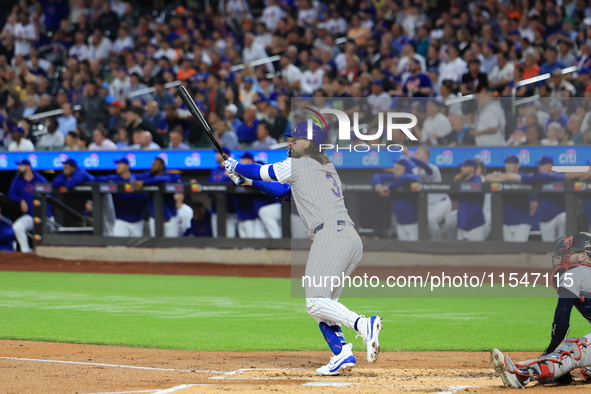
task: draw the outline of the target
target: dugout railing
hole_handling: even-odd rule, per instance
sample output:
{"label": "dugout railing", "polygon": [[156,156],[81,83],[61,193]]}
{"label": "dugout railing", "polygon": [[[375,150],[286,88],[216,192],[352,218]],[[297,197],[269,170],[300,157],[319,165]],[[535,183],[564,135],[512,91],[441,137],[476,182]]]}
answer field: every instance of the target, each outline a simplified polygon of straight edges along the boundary
{"label": "dugout railing", "polygon": [[[209,183],[191,183],[187,182],[142,187],[140,191],[152,195],[153,199],[156,228],[154,237],[129,238],[103,237],[103,195],[115,193],[134,193],[130,185],[109,183],[87,183],[68,190],[52,188],[50,184],[37,184],[35,210],[35,244],[40,245],[63,246],[110,246],[188,248],[241,248],[280,249],[307,248],[310,240],[294,240],[290,239],[291,227],[291,203],[282,202],[282,229],[284,237],[280,239],[254,239],[226,238],[226,200],[231,195],[258,193],[254,190],[229,184]],[[404,193],[416,195],[418,207],[419,240],[429,240],[428,230],[427,195],[431,193],[448,193],[453,200],[464,194],[481,194],[490,193],[492,220],[489,240],[482,242],[449,241],[405,242],[389,239],[372,239],[364,241],[365,250],[398,251],[451,254],[456,253],[477,253],[526,252],[540,253],[539,242],[515,243],[503,243],[503,199],[520,194],[564,194],[566,202],[566,234],[579,232],[580,200],[591,199],[591,182],[557,182],[531,185],[512,182],[498,182],[486,183],[458,182],[453,183],[413,183],[395,190],[392,195]],[[215,196],[218,208],[218,238],[197,238],[191,237],[163,238],[163,224],[164,220],[163,197],[164,193],[207,194]],[[66,232],[50,233],[43,224],[47,217],[47,206],[51,195],[58,199],[65,193],[91,195],[93,200],[93,214],[94,220],[92,234],[70,234]],[[343,183],[343,189],[346,193],[346,202],[351,218],[359,226],[362,213],[360,207],[371,196],[377,196],[370,183]],[[462,243],[463,247],[458,249],[458,243]]]}

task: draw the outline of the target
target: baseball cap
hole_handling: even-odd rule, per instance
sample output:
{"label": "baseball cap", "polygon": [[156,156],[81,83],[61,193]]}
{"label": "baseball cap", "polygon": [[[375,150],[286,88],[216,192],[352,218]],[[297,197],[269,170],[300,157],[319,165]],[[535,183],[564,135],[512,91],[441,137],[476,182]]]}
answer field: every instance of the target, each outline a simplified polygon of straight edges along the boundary
{"label": "baseball cap", "polygon": [[238,107],[234,104],[233,103],[226,105],[225,110],[230,112],[236,115],[238,111]]}
{"label": "baseball cap", "polygon": [[591,74],[591,68],[587,67],[585,67],[581,68],[578,72],[578,74]]}
{"label": "baseball cap", "polygon": [[27,159],[21,159],[21,160],[16,162],[16,165],[26,165],[31,166],[31,162]]}
{"label": "baseball cap", "polygon": [[25,132],[23,128],[21,127],[16,127],[12,128],[11,132],[13,133],[17,133],[25,135],[24,134]]}
{"label": "baseball cap", "polygon": [[245,152],[241,155],[240,159],[249,159],[254,161],[254,156],[249,152]]}
{"label": "baseball cap", "polygon": [[539,165],[554,164],[554,162],[552,158],[547,156],[542,156],[537,164],[539,167]]}
{"label": "baseball cap", "polygon": [[403,158],[401,158],[397,160],[396,159],[395,164],[401,165],[405,167],[405,172],[407,173],[411,172],[413,167],[411,163],[407,160]]}
{"label": "baseball cap", "polygon": [[122,105],[120,101],[116,100],[115,100],[113,101],[112,101],[110,105],[117,108],[121,109],[122,107]]}
{"label": "baseball cap", "polygon": [[513,155],[508,155],[504,162],[505,163],[519,163],[519,160],[517,156]]}
{"label": "baseball cap", "polygon": [[[303,138],[308,139],[308,121],[301,121],[295,126],[293,130],[285,134],[287,137],[298,138]],[[328,139],[328,135],[327,131],[316,123],[312,122],[312,140],[318,145],[323,144]]]}
{"label": "baseball cap", "polygon": [[110,87],[110,85],[106,82],[104,82],[99,86],[104,89],[109,89]]}
{"label": "baseball cap", "polygon": [[376,85],[384,87],[383,86],[383,81],[381,80],[374,80],[371,83],[372,85]]}
{"label": "baseball cap", "polygon": [[129,165],[130,164],[128,159],[125,157],[123,157],[119,159],[114,161],[114,162],[118,164],[121,163]]}
{"label": "baseball cap", "polygon": [[250,76],[248,76],[243,79],[243,81],[246,83],[254,83],[254,78]]}
{"label": "baseball cap", "polygon": [[477,168],[478,166],[477,162],[473,159],[465,159],[464,162],[460,164],[460,167],[467,166],[471,166]]}
{"label": "baseball cap", "polygon": [[321,64],[323,63],[320,58],[316,57],[313,57],[309,60],[312,62],[314,62],[320,65]]}
{"label": "baseball cap", "polygon": [[71,166],[73,167],[77,167],[77,162],[73,159],[69,158],[62,162],[62,164],[66,165],[66,164]]}

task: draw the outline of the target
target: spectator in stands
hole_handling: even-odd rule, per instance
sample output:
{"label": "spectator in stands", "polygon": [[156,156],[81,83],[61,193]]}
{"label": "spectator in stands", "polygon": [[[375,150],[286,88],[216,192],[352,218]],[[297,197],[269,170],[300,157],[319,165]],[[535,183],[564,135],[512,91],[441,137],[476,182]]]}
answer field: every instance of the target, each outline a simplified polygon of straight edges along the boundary
{"label": "spectator in stands", "polygon": [[125,27],[119,27],[117,39],[113,42],[113,51],[118,54],[121,54],[122,51],[126,49],[133,49],[135,45],[133,39],[129,35],[129,30]]}
{"label": "spectator in stands", "polygon": [[223,117],[226,105],[225,90],[221,86],[221,77],[217,74],[214,73],[209,75],[207,79],[207,89],[205,92],[205,104],[210,112],[216,112],[221,118]]}
{"label": "spectator in stands", "polygon": [[35,148],[32,142],[24,137],[25,131],[22,127],[13,127],[11,130],[12,141],[8,146],[8,151],[12,152],[17,151],[34,151]]}
{"label": "spectator in stands", "polygon": [[164,79],[157,79],[155,86],[155,91],[153,96],[153,100],[158,103],[159,110],[164,110],[166,105],[174,105],[175,101],[174,97],[169,91],[165,89],[164,84],[166,83]]}
{"label": "spectator in stands", "polygon": [[[29,253],[32,251],[28,243],[27,231],[32,231],[34,224],[33,218],[34,216],[34,207],[35,183],[47,183],[46,178],[41,175],[36,171],[32,169],[31,162],[25,158],[17,162],[18,170],[16,175],[12,182],[7,196],[15,203],[18,204],[22,215],[14,222],[12,227],[14,232],[15,237],[19,245],[20,249],[23,253]],[[50,211],[47,216],[51,216]]]}
{"label": "spectator in stands", "polygon": [[57,131],[58,127],[58,123],[56,117],[49,117],[46,124],[47,133],[42,136],[37,143],[37,147],[43,147],[53,149],[58,149],[63,147],[65,143],[65,137],[61,132]]}
{"label": "spectator in stands", "polygon": [[90,79],[85,86],[83,96],[80,102],[81,110],[84,112],[85,116],[86,127],[90,130],[94,130],[100,124],[105,122],[108,112],[108,107],[105,100],[98,92],[98,87],[96,81]]}
{"label": "spectator in stands", "polygon": [[191,148],[183,142],[184,137],[183,132],[180,128],[174,128],[170,131],[169,136],[170,140],[168,149],[173,150],[188,150]]}
{"label": "spectator in stands", "polygon": [[77,126],[77,120],[74,116],[71,104],[65,102],[61,107],[63,112],[62,115],[58,116],[57,120],[58,124],[58,132],[64,136],[70,132],[75,130]]}
{"label": "spectator in stands", "polygon": [[143,120],[150,124],[154,129],[158,129],[158,128],[164,119],[164,115],[163,111],[160,111],[157,101],[151,100],[147,102],[147,110],[143,116]]}
{"label": "spectator in stands", "polygon": [[499,101],[494,98],[492,93],[487,86],[480,86],[477,93],[479,109],[478,118],[475,129],[470,131],[475,138],[475,142],[477,146],[501,146],[505,145],[505,129],[506,121],[504,111]]}
{"label": "spectator in stands", "polygon": [[570,133],[572,135],[571,140],[574,144],[578,145],[582,144],[583,140],[582,125],[582,118],[576,114],[572,114],[567,122],[567,129]]}
{"label": "spectator in stands", "polygon": [[25,57],[29,55],[34,44],[38,43],[39,37],[37,29],[30,19],[28,12],[23,10],[18,17],[19,21],[14,28],[14,41],[15,45],[14,54],[16,56],[20,55]]}
{"label": "spectator in stands", "polygon": [[78,143],[79,143],[79,134],[75,131],[71,131],[66,134],[65,139],[65,145],[63,149],[66,151],[76,151],[80,150]]}
{"label": "spectator in stands", "polygon": [[143,119],[142,120],[143,111],[140,107],[131,106],[126,108],[124,116],[126,121],[126,127],[129,135],[133,135],[133,132],[137,130],[148,131],[152,134],[152,140],[161,147],[165,146],[162,136],[157,133],[156,129],[152,127],[152,125]]}
{"label": "spectator in stands", "polygon": [[409,63],[409,71],[411,75],[408,78],[401,89],[395,91],[394,94],[399,96],[426,97],[434,96],[434,90],[431,78],[427,75],[421,72],[421,67],[419,62],[415,59],[411,59]]}
{"label": "spectator in stands", "polygon": [[110,2],[102,2],[102,11],[99,16],[95,23],[96,27],[101,29],[104,34],[110,38],[114,38],[117,37],[117,33],[119,26],[119,18],[117,14],[112,10]]}
{"label": "spectator in stands", "polygon": [[552,122],[548,125],[547,132],[547,138],[542,139],[540,142],[541,145],[548,146],[557,146],[561,143],[560,142],[557,137],[562,127],[559,122]]}
{"label": "spectator in stands", "polygon": [[137,130],[133,132],[133,140],[134,144],[131,147],[131,149],[136,150],[158,150],[161,148],[153,142],[151,133],[147,131]]}
{"label": "spectator in stands", "polygon": [[75,32],[74,40],[74,44],[69,50],[69,56],[76,59],[76,60],[81,61],[87,60],[90,56],[90,50],[88,46],[85,42],[86,42],[86,34],[83,30],[79,30]]}
{"label": "spectator in stands", "polygon": [[459,55],[459,48],[455,45],[447,45],[447,53],[449,58],[447,62],[442,63],[439,68],[440,80],[452,80],[456,84],[460,84],[463,75],[466,69],[466,63]]}
{"label": "spectator in stands", "polygon": [[262,150],[266,149],[270,149],[271,146],[277,144],[277,140],[270,136],[270,125],[265,121],[263,121],[257,124],[257,139],[252,145],[252,149],[258,149]]}
{"label": "spectator in stands", "polygon": [[396,194],[395,189],[406,184],[419,181],[419,177],[412,173],[412,164],[404,158],[402,158],[395,162],[393,173],[382,173],[374,175],[373,180],[374,189],[380,196],[384,197],[393,196],[393,213],[396,219],[396,231],[398,235],[398,239],[402,241],[418,241],[418,207],[415,198],[407,194]]}
{"label": "spectator in stands", "polygon": [[514,79],[514,73],[515,67],[510,58],[508,52],[504,51],[500,51],[497,55],[497,64],[489,75],[489,85],[493,90],[497,92],[502,93],[509,83],[511,83]]}
{"label": "spectator in stands", "polygon": [[102,62],[109,59],[109,55],[113,47],[112,42],[109,38],[105,37],[103,33],[100,28],[96,28],[91,36],[88,40],[89,44],[89,60]]}
{"label": "spectator in stands", "polygon": [[427,117],[424,122],[421,132],[421,142],[422,142],[428,145],[445,145],[453,142],[452,127],[449,120],[441,111],[442,102],[431,98],[427,104]]}
{"label": "spectator in stands", "polygon": [[239,148],[240,143],[238,137],[236,133],[229,122],[220,121],[213,126],[214,134],[219,144],[231,150]]}
{"label": "spectator in stands", "polygon": [[128,95],[131,88],[130,78],[127,75],[127,70],[125,66],[121,66],[113,71],[114,78],[110,84],[109,89],[109,93],[113,98],[113,100],[124,100]]}
{"label": "spectator in stands", "polygon": [[[137,95],[133,95],[138,91],[143,90],[149,88],[142,81],[141,75],[136,71],[131,72],[134,69],[128,69],[129,74],[130,72],[129,81],[130,85],[129,86],[127,98],[133,96],[133,100],[138,100],[136,99],[148,101],[154,99],[150,93],[146,93]],[[140,67],[140,72],[142,72],[141,69]]]}
{"label": "spectator in stands", "polygon": [[82,183],[86,182],[90,182],[94,181],[94,176],[90,175],[85,169],[78,167],[77,162],[73,159],[68,159],[63,162],[63,172],[54,179],[52,183],[52,187],[57,188],[63,188],[66,192],[71,189]]}
{"label": "spectator in stands", "polygon": [[117,140],[116,144],[118,149],[120,150],[124,150],[131,149],[131,138],[129,134],[127,129],[125,127],[121,127],[118,131],[117,136]]}
{"label": "spectator in stands", "polygon": [[109,132],[109,136],[112,136],[116,134],[120,128],[125,127],[125,119],[121,113],[123,107],[120,101],[116,100],[111,102],[108,109],[109,115],[105,126]]}
{"label": "spectator in stands", "polygon": [[566,67],[562,62],[558,61],[558,51],[556,47],[551,46],[546,49],[545,58],[546,62],[541,65],[540,72],[541,75],[546,74],[552,74],[554,70],[558,69],[562,69]]}
{"label": "spectator in stands", "polygon": [[479,86],[488,85],[488,78],[486,74],[480,71],[481,69],[481,61],[478,59],[472,59],[468,64],[468,72],[462,76],[460,88],[462,95],[475,94]]}
{"label": "spectator in stands", "polygon": [[94,142],[89,145],[88,149],[92,151],[109,150],[116,150],[118,149],[115,143],[108,138],[108,130],[104,127],[100,125],[93,131],[93,136]]}
{"label": "spectator in stands", "polygon": [[236,133],[241,143],[252,143],[256,139],[258,123],[260,123],[256,117],[256,113],[257,111],[255,106],[251,105],[245,109],[244,122],[242,126],[238,129]]}

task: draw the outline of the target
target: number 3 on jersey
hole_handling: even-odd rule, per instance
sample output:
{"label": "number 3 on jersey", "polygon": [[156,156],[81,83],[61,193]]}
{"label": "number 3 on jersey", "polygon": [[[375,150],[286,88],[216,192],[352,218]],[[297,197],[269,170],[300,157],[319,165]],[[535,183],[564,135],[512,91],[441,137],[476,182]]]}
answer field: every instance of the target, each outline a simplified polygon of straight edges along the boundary
{"label": "number 3 on jersey", "polygon": [[326,174],[326,178],[330,181],[332,181],[332,185],[334,186],[331,190],[336,197],[342,197],[342,194],[340,189],[334,176],[330,175],[331,174]]}

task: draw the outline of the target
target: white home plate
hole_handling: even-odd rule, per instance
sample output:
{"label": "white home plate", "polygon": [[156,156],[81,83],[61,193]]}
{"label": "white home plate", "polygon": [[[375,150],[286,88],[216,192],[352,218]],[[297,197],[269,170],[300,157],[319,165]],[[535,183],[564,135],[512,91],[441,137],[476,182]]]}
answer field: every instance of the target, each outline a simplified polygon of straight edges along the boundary
{"label": "white home plate", "polygon": [[318,387],[325,386],[339,387],[351,385],[357,385],[360,383],[340,382],[309,382],[302,384],[305,386],[314,386]]}

